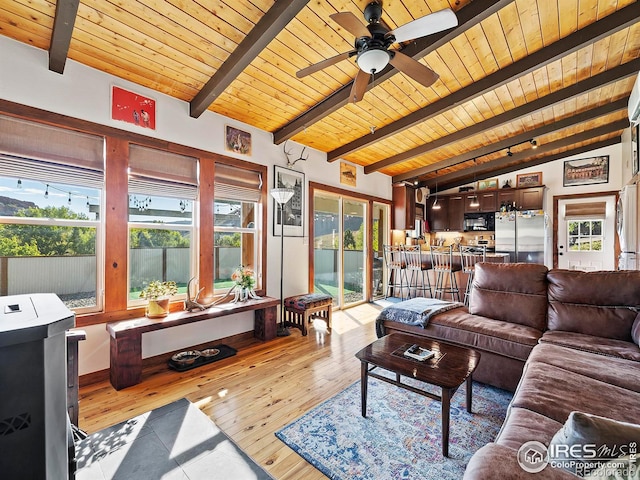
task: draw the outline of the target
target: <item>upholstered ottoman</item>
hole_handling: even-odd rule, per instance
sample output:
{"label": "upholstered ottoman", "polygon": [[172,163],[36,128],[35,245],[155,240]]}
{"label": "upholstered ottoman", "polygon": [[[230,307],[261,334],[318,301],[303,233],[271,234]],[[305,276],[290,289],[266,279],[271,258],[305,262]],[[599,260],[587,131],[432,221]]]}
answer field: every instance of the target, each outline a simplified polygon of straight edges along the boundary
{"label": "upholstered ottoman", "polygon": [[332,300],[331,295],[319,293],[310,293],[289,297],[284,299],[285,319],[286,325],[300,329],[303,335],[307,335],[307,325],[310,320],[317,318],[325,320],[329,331],[331,328]]}

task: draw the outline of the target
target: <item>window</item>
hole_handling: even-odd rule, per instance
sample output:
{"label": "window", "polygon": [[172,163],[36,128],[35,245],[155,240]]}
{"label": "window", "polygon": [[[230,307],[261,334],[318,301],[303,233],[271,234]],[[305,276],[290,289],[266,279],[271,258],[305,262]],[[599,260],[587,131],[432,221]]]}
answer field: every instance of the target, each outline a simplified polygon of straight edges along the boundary
{"label": "window", "polygon": [[602,234],[603,228],[603,220],[572,220],[568,222],[568,243],[570,251],[602,251],[603,243],[603,238]]}
{"label": "window", "polygon": [[196,250],[194,242],[194,209],[197,192],[197,159],[131,144],[130,153],[129,205],[129,303],[133,305],[137,304],[141,290],[152,281],[175,281],[179,287],[178,294],[184,295],[190,278],[196,275]]}
{"label": "window", "polygon": [[0,185],[0,295],[10,295],[49,292],[57,294],[67,306],[79,313],[100,311],[102,303],[102,235],[101,212],[103,181],[104,138],[3,116],[0,116]]}
{"label": "window", "polygon": [[234,270],[240,266],[249,267],[255,272],[256,289],[262,289],[262,278],[261,227],[262,223],[261,218],[262,212],[260,203],[262,183],[261,175],[257,172],[217,163],[215,168],[214,233],[214,292],[221,293],[227,291],[233,284],[231,277]]}

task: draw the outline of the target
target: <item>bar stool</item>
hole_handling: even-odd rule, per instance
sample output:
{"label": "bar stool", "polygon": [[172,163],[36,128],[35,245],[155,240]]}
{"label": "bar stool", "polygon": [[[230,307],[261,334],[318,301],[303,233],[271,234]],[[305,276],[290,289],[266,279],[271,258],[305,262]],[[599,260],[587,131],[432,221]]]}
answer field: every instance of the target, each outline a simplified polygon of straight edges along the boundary
{"label": "bar stool", "polygon": [[[406,265],[404,261],[403,252],[400,246],[384,245],[383,247],[385,264],[388,274],[388,278],[385,298],[393,296],[397,293],[398,288],[400,292],[400,298],[404,299],[404,289],[408,284],[406,274]],[[390,295],[390,291],[394,293],[394,295]]]}
{"label": "bar stool", "polygon": [[452,246],[431,246],[432,267],[436,274],[436,283],[434,289],[435,297],[443,300],[444,294],[450,294],[452,300],[460,301],[460,296],[455,273],[461,270],[461,266],[453,264]]}
{"label": "bar stool", "polygon": [[465,246],[460,248],[462,268],[462,271],[468,275],[466,288],[464,296],[464,304],[468,306],[472,288],[473,288],[473,280],[476,262],[477,263],[486,261],[486,246]]}
{"label": "bar stool", "polygon": [[[430,256],[427,252],[422,250],[420,245],[410,245],[403,247],[406,269],[410,273],[409,282],[409,297],[411,297],[411,288],[415,293],[414,297],[418,297],[418,291],[423,291],[423,297],[427,297],[426,292],[429,292],[428,296],[432,297],[433,294],[428,272],[432,268]],[[421,276],[422,281],[419,284],[418,280]]]}

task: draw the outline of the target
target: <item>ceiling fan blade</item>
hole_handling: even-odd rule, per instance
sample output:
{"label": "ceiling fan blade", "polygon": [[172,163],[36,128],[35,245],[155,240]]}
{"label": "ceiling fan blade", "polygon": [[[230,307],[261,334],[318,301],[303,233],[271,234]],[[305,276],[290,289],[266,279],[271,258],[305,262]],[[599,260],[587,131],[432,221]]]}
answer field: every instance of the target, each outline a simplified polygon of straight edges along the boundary
{"label": "ceiling fan blade", "polygon": [[327,59],[299,70],[295,75],[299,78],[303,77],[321,70],[327,67],[349,58],[357,54],[357,51],[353,50],[355,51],[346,52]]}
{"label": "ceiling fan blade", "polygon": [[350,94],[350,103],[356,103],[362,99],[367,89],[370,77],[370,74],[362,70],[358,70],[358,74],[353,82]]}
{"label": "ceiling fan blade", "polygon": [[389,62],[390,64],[416,81],[427,87],[431,86],[439,77],[433,70],[412,58],[398,51],[390,51],[392,56]]}
{"label": "ceiling fan blade", "polygon": [[363,23],[351,12],[341,12],[330,15],[330,18],[356,37],[370,37],[371,35],[369,31]]}
{"label": "ceiling fan blade", "polygon": [[397,42],[404,42],[452,28],[458,25],[458,20],[454,12],[450,9],[444,9],[419,18],[397,28],[389,32],[388,35],[393,35]]}

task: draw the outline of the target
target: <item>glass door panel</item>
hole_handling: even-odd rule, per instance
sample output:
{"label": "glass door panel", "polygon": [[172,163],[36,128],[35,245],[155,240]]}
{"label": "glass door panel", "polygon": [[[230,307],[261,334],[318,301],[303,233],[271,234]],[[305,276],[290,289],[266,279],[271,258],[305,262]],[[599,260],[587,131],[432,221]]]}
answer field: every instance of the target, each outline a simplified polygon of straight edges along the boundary
{"label": "glass door panel", "polygon": [[383,245],[389,243],[388,232],[390,232],[389,219],[389,206],[385,204],[373,203],[373,229],[371,245],[373,256],[372,289],[372,293],[373,299],[383,298],[385,290],[384,282],[388,277],[386,273],[383,258]]}
{"label": "glass door panel", "polygon": [[341,248],[340,198],[317,193],[314,196],[314,211],[313,215],[314,221],[314,292],[330,294],[333,298],[333,305],[340,305],[340,261],[341,257],[338,253]]}
{"label": "glass door panel", "polygon": [[343,305],[347,305],[365,300],[366,256],[367,247],[366,208],[367,203],[350,199],[343,199],[342,227],[343,237],[343,274],[342,279]]}

